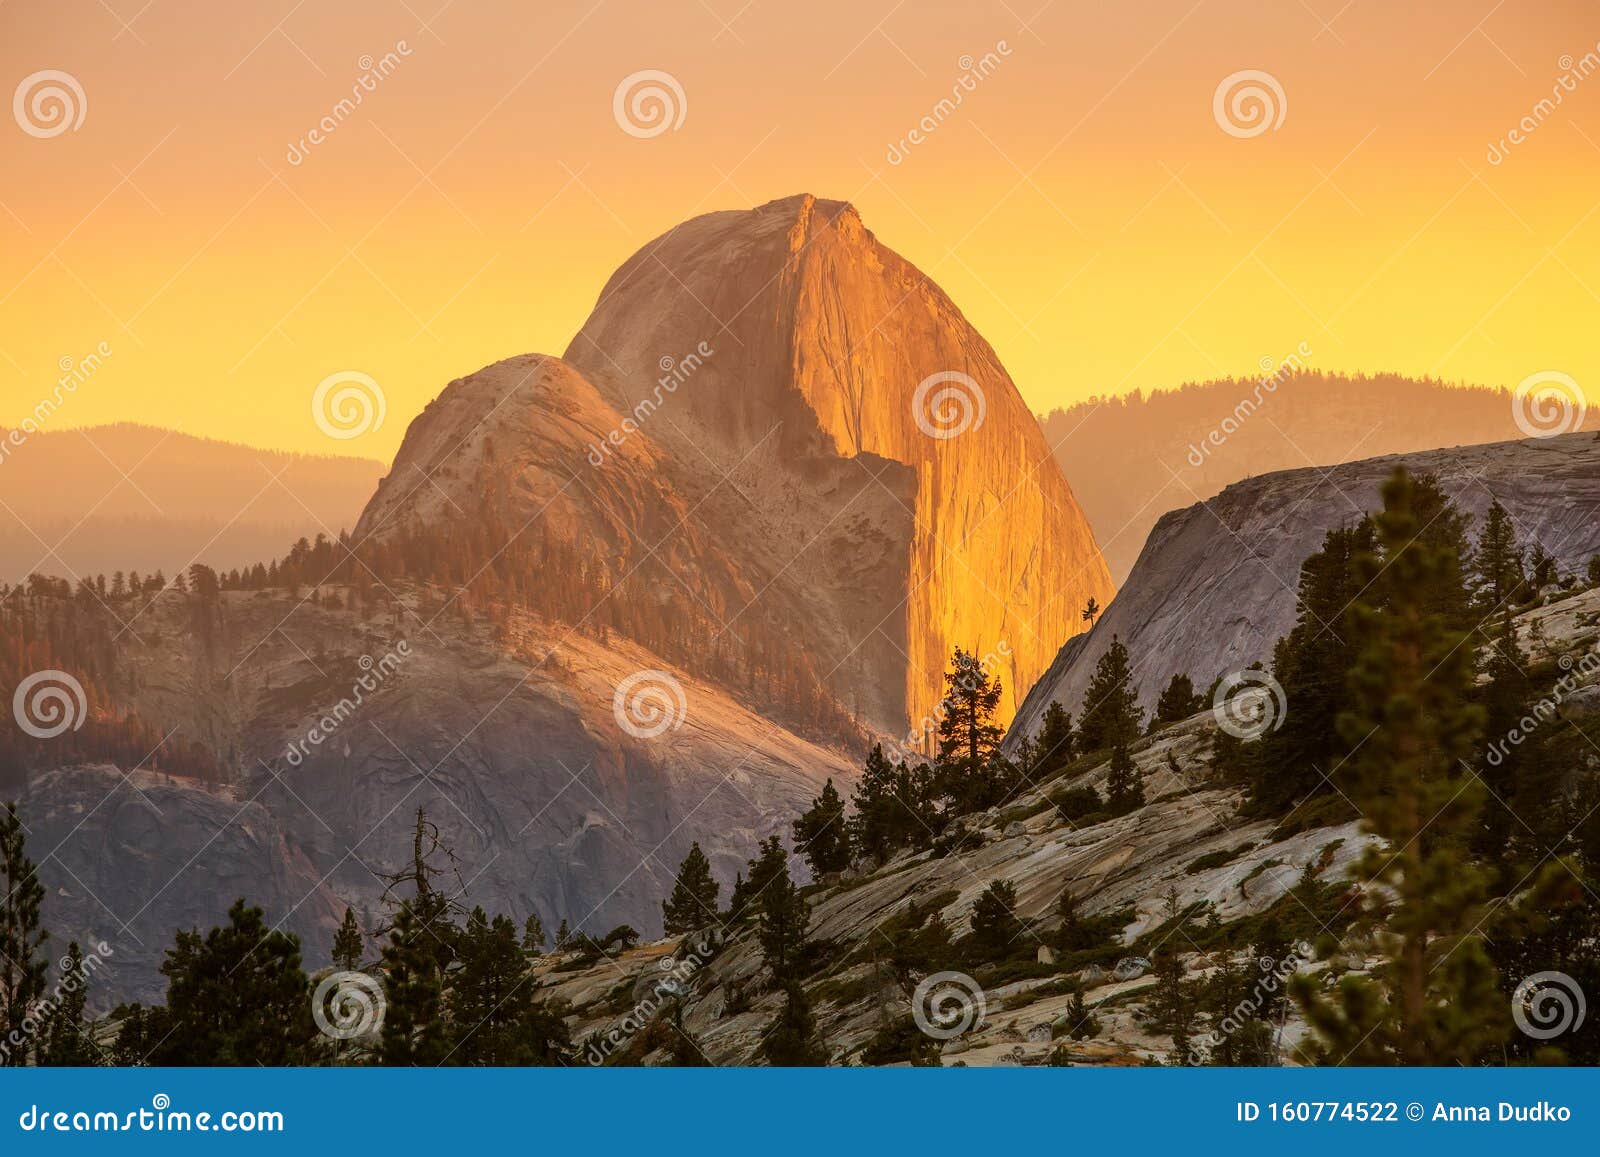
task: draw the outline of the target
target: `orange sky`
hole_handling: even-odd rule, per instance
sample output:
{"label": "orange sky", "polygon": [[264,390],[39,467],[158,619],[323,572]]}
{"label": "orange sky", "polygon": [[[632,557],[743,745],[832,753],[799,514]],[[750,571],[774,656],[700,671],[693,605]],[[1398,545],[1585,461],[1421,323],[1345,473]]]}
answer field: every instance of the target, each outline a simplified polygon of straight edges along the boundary
{"label": "orange sky", "polygon": [[[103,342],[112,352],[49,420],[60,427],[133,419],[266,446],[390,457],[410,418],[452,378],[519,351],[561,352],[620,261],[653,236],[694,212],[751,205],[799,191],[853,200],[878,236],[932,274],[995,345],[1033,407],[1228,373],[1246,374],[1307,344],[1317,368],[1394,370],[1506,385],[1553,368],[1600,394],[1600,10],[1587,3],[1158,0],[1148,3],[689,0],[680,3],[398,0],[298,5],[292,0],[8,0],[0,9],[0,77],[8,94],[32,72],[63,69],[80,83],[88,106],[80,128],[42,139],[0,120],[0,422],[16,422],[52,390],[62,359],[80,360]],[[310,396],[323,377],[347,369],[371,375],[388,399],[384,426],[349,442],[328,439],[311,419]],[[645,140],[621,131],[611,105],[619,80],[644,68],[672,73],[687,97],[682,126]],[[1282,126],[1247,140],[1224,133],[1212,115],[1217,83],[1242,68],[1272,73],[1287,98]],[[359,80],[364,55],[378,59],[404,41],[408,54],[299,165],[285,155]],[[885,155],[963,76],[962,58],[993,52],[998,63],[898,165]],[[1595,69],[1542,115],[1533,108],[1587,52]],[[1497,166],[1486,151],[1529,114],[1539,123]]]}

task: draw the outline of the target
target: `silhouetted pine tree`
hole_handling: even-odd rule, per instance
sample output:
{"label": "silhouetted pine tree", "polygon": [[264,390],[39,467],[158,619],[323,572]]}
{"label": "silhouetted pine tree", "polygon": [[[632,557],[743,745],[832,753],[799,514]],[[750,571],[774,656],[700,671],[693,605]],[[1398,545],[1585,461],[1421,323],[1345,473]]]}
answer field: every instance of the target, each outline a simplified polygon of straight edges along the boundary
{"label": "silhouetted pine tree", "polygon": [[696,841],[680,865],[672,893],[663,904],[664,930],[669,936],[709,926],[718,921],[718,897],[719,887],[712,877],[709,861]]}
{"label": "silhouetted pine tree", "polygon": [[1084,698],[1077,735],[1078,750],[1085,752],[1106,750],[1121,742],[1129,745],[1139,737],[1142,716],[1133,682],[1129,652],[1118,637],[1114,636],[1111,644],[1099,659]]}
{"label": "silhouetted pine tree", "polygon": [[827,873],[840,871],[849,866],[851,854],[844,804],[830,778],[812,805],[792,826],[796,851],[806,859],[814,876],[818,878]]}
{"label": "silhouetted pine tree", "polygon": [[332,959],[337,968],[348,971],[358,969],[364,950],[363,939],[352,909],[348,907],[340,927],[335,936],[332,949]]}
{"label": "silhouetted pine tree", "polygon": [[1354,615],[1361,653],[1351,679],[1351,707],[1339,724],[1353,750],[1351,788],[1369,829],[1383,840],[1363,858],[1362,875],[1395,897],[1382,933],[1386,959],[1372,978],[1346,976],[1331,994],[1300,977],[1295,991],[1320,1041],[1320,1058],[1339,1064],[1472,1064],[1506,1035],[1507,1009],[1483,942],[1489,919],[1485,873],[1467,858],[1466,848],[1480,821],[1482,785],[1462,770],[1483,726],[1483,711],[1472,703],[1474,653],[1453,611],[1465,598],[1459,557],[1448,536],[1424,533],[1432,501],[1424,485],[1401,468],[1384,484],[1384,510],[1376,518],[1380,551],[1363,554],[1358,569],[1367,586]]}

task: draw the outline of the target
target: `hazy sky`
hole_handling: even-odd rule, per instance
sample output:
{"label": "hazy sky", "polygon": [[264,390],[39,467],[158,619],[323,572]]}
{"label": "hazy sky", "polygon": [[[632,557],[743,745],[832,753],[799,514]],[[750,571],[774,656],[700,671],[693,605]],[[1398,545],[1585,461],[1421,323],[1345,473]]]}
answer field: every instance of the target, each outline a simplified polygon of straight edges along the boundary
{"label": "hazy sky", "polygon": [[[990,340],[1033,407],[1255,369],[1307,345],[1318,368],[1381,369],[1508,385],[1552,368],[1600,391],[1600,6],[1576,2],[1314,0],[1133,2],[774,0],[454,0],[229,0],[2,0],[0,74],[7,94],[41,69],[67,72],[83,91],[83,124],[59,134],[23,100],[0,130],[0,423],[18,421],[53,390],[63,359],[81,360],[103,342],[112,352],[49,420],[63,426],[131,419],[274,447],[391,456],[410,418],[450,380],[512,353],[563,350],[613,269],[646,241],[691,214],[805,192],[853,201],[878,237],[933,275]],[[311,419],[310,397],[322,378],[347,369],[371,375],[388,399],[384,426],[353,441],[330,441]],[[612,108],[619,81],[646,68],[668,72],[684,93],[679,127],[648,138],[623,132]],[[1282,124],[1253,137],[1225,133],[1212,107],[1220,81],[1246,68],[1267,72],[1282,89]],[[343,113],[334,109],[387,52],[394,66]],[[337,127],[291,162],[291,146],[329,115]],[[935,127],[893,164],[887,154],[926,116]],[[1533,128],[1494,165],[1487,153],[1526,117]],[[955,108],[935,109],[993,54]]]}

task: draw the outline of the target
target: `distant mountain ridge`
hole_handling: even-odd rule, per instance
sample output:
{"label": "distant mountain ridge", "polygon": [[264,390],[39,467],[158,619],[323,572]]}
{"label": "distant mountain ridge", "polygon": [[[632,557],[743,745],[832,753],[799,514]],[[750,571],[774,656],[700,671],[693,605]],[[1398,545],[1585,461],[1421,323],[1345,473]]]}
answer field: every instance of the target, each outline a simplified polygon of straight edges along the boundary
{"label": "distant mountain ridge", "polygon": [[272,451],[131,422],[94,427],[51,429],[26,435],[0,459],[0,582],[21,582],[29,571],[86,576],[131,569],[172,574],[194,560],[224,571],[279,555],[297,538],[336,533],[351,526],[385,470],[378,460]]}
{"label": "distant mountain ridge", "polygon": [[[1260,474],[1440,448],[1497,442],[1527,436],[1516,424],[1512,392],[1503,388],[1458,385],[1388,373],[1349,375],[1311,371],[1292,360],[1285,371],[1268,368],[1260,379],[1222,379],[1115,397],[1094,398],[1040,418],[1044,432],[1088,517],[1116,582],[1123,582],[1159,517],[1215,495],[1232,483]],[[1584,429],[1600,429],[1600,399],[1590,406]]]}

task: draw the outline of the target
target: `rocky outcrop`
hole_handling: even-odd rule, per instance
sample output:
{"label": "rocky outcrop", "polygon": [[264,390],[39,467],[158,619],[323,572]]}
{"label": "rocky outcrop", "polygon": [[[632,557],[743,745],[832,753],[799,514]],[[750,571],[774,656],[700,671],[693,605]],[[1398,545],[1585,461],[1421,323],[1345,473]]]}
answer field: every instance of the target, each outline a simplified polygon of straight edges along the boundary
{"label": "rocky outcrop", "polygon": [[1509,510],[1523,544],[1541,543],[1559,562],[1563,573],[1583,572],[1589,558],[1600,551],[1600,440],[1586,432],[1544,440],[1532,439],[1377,458],[1323,469],[1313,468],[1269,474],[1231,485],[1215,498],[1164,516],[1151,534],[1124,588],[1088,635],[1071,640],[1031,691],[1013,723],[1010,740],[1036,732],[1048,703],[1058,700],[1076,715],[1099,656],[1116,636],[1129,647],[1141,702],[1148,712],[1171,675],[1186,672],[1202,690],[1216,676],[1271,659],[1272,647],[1293,625],[1300,564],[1320,546],[1326,530],[1355,521],[1380,505],[1381,482],[1400,464],[1418,473],[1431,472],[1478,527],[1487,508],[1496,498]]}
{"label": "rocky outcrop", "polygon": [[28,849],[45,887],[44,915],[52,936],[47,948],[50,960],[63,958],[69,939],[100,959],[89,989],[95,1010],[104,1012],[122,999],[161,1003],[167,985],[158,970],[176,930],[207,929],[227,922],[227,910],[238,897],[262,907],[269,927],[282,927],[320,946],[345,911],[321,873],[285,833],[286,821],[255,794],[215,788],[145,770],[127,772],[106,764],[53,771],[35,780],[18,804],[28,829]]}

